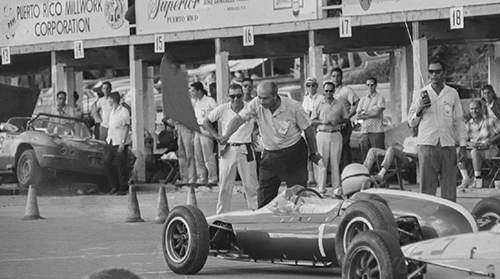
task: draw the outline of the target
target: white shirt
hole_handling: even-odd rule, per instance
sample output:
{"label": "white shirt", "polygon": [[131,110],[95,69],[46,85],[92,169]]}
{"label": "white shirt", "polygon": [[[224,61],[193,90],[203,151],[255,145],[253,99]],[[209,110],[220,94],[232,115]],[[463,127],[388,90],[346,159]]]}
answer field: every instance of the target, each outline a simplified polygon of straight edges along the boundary
{"label": "white shirt", "polygon": [[431,103],[431,107],[425,110],[420,118],[416,116],[417,110],[422,100],[421,92],[415,93],[408,115],[408,122],[411,128],[418,126],[418,145],[424,145],[437,146],[438,142],[444,147],[448,147],[455,146],[457,142],[462,146],[466,146],[466,128],[461,104],[458,93],[455,89],[445,85],[439,96],[434,90],[430,84],[425,87],[421,90],[427,90]]}
{"label": "white shirt", "polygon": [[347,86],[342,84],[341,86],[335,88],[334,98],[340,100],[344,105],[348,114],[350,113],[351,107],[352,105],[358,101],[359,101],[359,97],[356,94],[351,88]]}
{"label": "white shirt", "polygon": [[324,99],[324,95],[319,93],[317,93],[313,95],[308,95],[304,97],[304,99],[302,103],[302,106],[310,118],[310,119],[314,119],[316,117],[314,114],[318,106]]}
{"label": "white shirt", "polygon": [[205,95],[200,99],[196,99],[194,103],[194,110],[198,125],[202,126],[205,119],[211,111],[217,107],[217,105],[214,99]]}
{"label": "white shirt", "polygon": [[110,113],[112,108],[109,104],[107,97],[102,97],[98,99],[96,105],[100,110],[101,120],[102,118],[101,126],[107,128],[109,128],[109,121]]}
{"label": "white shirt", "polygon": [[[231,103],[224,103],[213,110],[209,113],[207,118],[211,122],[220,121],[222,129],[222,134],[226,134],[227,129],[230,122],[237,114],[231,107]],[[246,122],[241,126],[238,129],[228,140],[229,143],[251,143],[252,138],[251,137],[254,127],[254,120],[252,119]],[[244,108],[248,107],[248,103],[244,102]]]}
{"label": "white shirt", "polygon": [[129,111],[123,106],[119,105],[116,109],[111,109],[109,117],[109,127],[107,139],[106,138],[107,143],[112,143],[112,145],[120,145],[125,137],[125,144],[130,144],[130,139],[128,133],[125,136],[126,130],[126,126],[130,124],[130,118]]}

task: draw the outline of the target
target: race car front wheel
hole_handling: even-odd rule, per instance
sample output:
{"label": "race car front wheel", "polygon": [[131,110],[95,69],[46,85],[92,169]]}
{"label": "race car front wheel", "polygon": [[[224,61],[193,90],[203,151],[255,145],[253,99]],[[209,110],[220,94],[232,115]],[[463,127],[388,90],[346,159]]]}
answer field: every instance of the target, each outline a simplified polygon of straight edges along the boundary
{"label": "race car front wheel", "polygon": [[348,206],[342,216],[338,228],[335,240],[335,248],[338,264],[342,266],[345,254],[354,238],[363,231],[374,230],[379,230],[388,232],[396,238],[399,239],[399,234],[397,224],[391,210],[384,203],[374,200],[359,200]]}
{"label": "race car front wheel", "polygon": [[370,279],[398,279],[407,278],[407,270],[404,256],[400,248],[398,240],[391,234],[386,231],[364,231],[354,238],[346,254],[344,263],[342,266],[342,274],[343,278],[353,279],[357,278]]}
{"label": "race car front wheel", "polygon": [[42,182],[43,178],[43,170],[40,166],[37,160],[34,150],[30,149],[26,149],[21,155],[17,163],[17,167],[16,171],[18,182],[20,187],[25,188],[29,187],[30,183],[36,186]]}
{"label": "race car front wheel", "polygon": [[209,231],[207,222],[201,210],[194,206],[188,205],[182,205],[174,208],[169,214],[166,220],[163,230],[163,239],[162,243],[164,256],[169,267],[172,271],[178,274],[196,274],[202,269],[207,259],[209,250]]}

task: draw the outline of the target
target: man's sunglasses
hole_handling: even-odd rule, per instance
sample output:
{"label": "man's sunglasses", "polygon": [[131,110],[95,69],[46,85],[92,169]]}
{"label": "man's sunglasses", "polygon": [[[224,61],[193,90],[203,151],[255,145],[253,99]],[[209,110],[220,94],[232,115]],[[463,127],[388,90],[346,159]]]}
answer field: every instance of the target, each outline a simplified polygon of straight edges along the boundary
{"label": "man's sunglasses", "polygon": [[237,94],[235,95],[229,95],[230,98],[233,99],[237,98],[238,99],[244,96],[242,95],[244,94]]}
{"label": "man's sunglasses", "polygon": [[428,73],[432,75],[433,74],[440,74],[444,71],[442,70],[428,70]]}

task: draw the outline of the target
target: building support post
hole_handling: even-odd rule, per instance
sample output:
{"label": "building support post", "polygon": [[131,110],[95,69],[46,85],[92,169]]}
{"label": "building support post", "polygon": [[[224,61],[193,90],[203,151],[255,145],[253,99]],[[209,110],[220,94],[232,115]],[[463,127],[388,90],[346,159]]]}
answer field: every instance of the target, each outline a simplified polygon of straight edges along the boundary
{"label": "building support post", "polygon": [[136,162],[135,162],[132,176],[135,182],[146,182],[146,177],[144,135],[145,122],[144,115],[144,93],[143,78],[144,72],[142,59],[136,58],[135,45],[130,45],[129,48],[130,74],[130,78],[132,93],[131,98],[132,120],[131,126],[132,136],[132,150],[136,157]]}

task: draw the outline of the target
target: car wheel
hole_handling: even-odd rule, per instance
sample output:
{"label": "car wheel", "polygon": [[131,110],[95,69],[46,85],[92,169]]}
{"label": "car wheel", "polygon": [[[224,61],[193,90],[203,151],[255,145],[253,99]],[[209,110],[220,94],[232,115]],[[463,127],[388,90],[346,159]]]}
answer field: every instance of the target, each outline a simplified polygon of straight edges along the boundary
{"label": "car wheel", "polygon": [[21,155],[17,163],[17,167],[16,171],[18,182],[20,187],[25,188],[29,187],[30,184],[34,184],[36,186],[42,182],[43,178],[43,170],[40,166],[37,160],[34,150],[30,149],[26,149]]}
{"label": "car wheel", "polygon": [[405,258],[402,252],[397,239],[390,233],[383,231],[367,231],[361,233],[354,238],[345,256],[345,261],[342,266],[342,274],[343,278],[354,279],[358,278],[371,279],[392,279],[407,278],[407,270],[405,262]]}
{"label": "car wheel", "polygon": [[164,256],[169,267],[172,271],[178,274],[196,274],[202,269],[207,259],[209,250],[209,231],[207,222],[201,210],[196,207],[189,205],[182,205],[174,208],[167,217],[163,230],[163,241],[162,243]]}
{"label": "car wheel", "polygon": [[354,238],[363,231],[374,230],[386,231],[398,239],[399,236],[397,224],[393,215],[388,206],[378,201],[372,200],[359,200],[350,205],[343,214],[340,221],[335,241],[335,246],[336,254],[339,265],[343,263],[345,254]]}
{"label": "car wheel", "polygon": [[496,198],[492,197],[482,199],[472,210],[472,215],[476,218],[477,224],[478,222],[479,231],[485,231],[489,230],[494,226],[500,222],[500,200]]}

